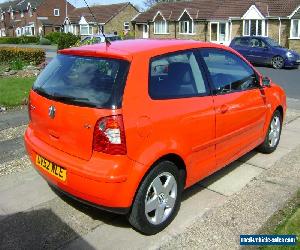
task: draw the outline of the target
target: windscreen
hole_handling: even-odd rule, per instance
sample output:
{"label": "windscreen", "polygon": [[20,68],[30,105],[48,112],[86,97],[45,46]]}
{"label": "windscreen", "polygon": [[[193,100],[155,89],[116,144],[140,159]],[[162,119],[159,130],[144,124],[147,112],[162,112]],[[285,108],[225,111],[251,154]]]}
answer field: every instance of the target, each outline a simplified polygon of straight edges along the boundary
{"label": "windscreen", "polygon": [[123,92],[129,65],[129,62],[122,60],[107,58],[100,58],[77,56],[59,54],[49,63],[39,76],[33,86],[33,90],[44,97],[65,103],[75,105],[102,108],[117,108],[121,107]]}

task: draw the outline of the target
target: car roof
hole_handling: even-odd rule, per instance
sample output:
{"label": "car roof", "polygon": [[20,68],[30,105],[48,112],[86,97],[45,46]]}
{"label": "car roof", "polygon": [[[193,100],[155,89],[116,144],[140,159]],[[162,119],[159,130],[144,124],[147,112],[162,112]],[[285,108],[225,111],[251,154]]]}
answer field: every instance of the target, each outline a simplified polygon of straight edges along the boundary
{"label": "car roof", "polygon": [[109,45],[105,43],[95,44],[91,45],[87,45],[79,47],[60,50],[59,53],[65,54],[69,54],[87,56],[96,56],[100,57],[103,56],[115,58],[123,59],[131,61],[134,55],[141,54],[151,57],[172,52],[177,51],[195,48],[207,47],[212,48],[222,48],[228,50],[232,50],[229,48],[221,45],[210,43],[191,40],[168,39],[135,39],[132,40],[115,41]]}
{"label": "car roof", "polygon": [[264,39],[268,37],[258,36],[238,36],[233,39],[246,38],[255,38]]}

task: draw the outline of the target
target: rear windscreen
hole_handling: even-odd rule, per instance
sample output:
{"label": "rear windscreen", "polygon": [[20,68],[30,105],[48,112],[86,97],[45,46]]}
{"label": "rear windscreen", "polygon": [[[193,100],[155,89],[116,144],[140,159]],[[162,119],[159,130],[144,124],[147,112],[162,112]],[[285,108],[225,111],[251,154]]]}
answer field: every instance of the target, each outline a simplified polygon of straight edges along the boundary
{"label": "rear windscreen", "polygon": [[126,77],[129,66],[129,62],[122,60],[106,58],[99,58],[76,56],[58,54],[40,74],[33,86],[33,90],[39,94],[47,98],[73,105],[93,107],[104,108],[120,108],[121,106]]}

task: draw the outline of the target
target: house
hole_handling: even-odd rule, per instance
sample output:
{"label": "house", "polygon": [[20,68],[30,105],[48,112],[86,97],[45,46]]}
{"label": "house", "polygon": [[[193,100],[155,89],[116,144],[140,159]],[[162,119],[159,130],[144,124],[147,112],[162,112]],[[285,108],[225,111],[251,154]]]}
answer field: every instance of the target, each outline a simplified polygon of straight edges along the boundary
{"label": "house", "polygon": [[[90,7],[90,11],[87,7],[85,8],[78,8],[69,13],[64,22],[64,32],[70,32],[74,34],[84,36],[91,35],[99,33],[99,27],[104,30],[105,33],[127,34],[128,32],[133,31],[133,27],[131,21],[139,12],[131,3],[127,2],[128,3],[124,3],[105,5],[95,5]],[[91,11],[93,14],[92,16]]]}
{"label": "house", "polygon": [[72,11],[75,7],[66,1],[64,0],[14,0],[16,1],[11,1],[0,4],[0,36],[15,36],[28,35],[32,36],[39,35],[44,35],[50,32],[55,31],[60,31],[62,27],[63,22],[66,16],[67,11]]}
{"label": "house", "polygon": [[235,36],[247,36],[251,35],[266,36],[272,38],[282,45],[300,51],[300,0],[242,0],[227,0],[223,1],[215,0],[191,0],[193,1],[166,3],[158,3],[145,12],[140,14],[132,21],[134,26],[136,38],[167,38],[192,39],[206,41],[228,45]]}

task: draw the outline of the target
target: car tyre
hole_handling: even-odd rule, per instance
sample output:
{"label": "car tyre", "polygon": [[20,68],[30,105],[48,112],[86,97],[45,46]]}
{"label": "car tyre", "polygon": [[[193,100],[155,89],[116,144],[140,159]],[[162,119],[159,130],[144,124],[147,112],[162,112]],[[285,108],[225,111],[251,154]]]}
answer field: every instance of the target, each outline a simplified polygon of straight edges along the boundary
{"label": "car tyre", "polygon": [[273,152],[277,147],[279,143],[281,134],[282,124],[282,116],[279,110],[276,110],[273,115],[269,125],[268,131],[265,138],[264,142],[258,147],[258,150],[263,153],[267,153],[268,154]]}
{"label": "car tyre", "polygon": [[275,69],[282,69],[284,65],[284,59],[280,56],[276,56],[272,58],[272,67]]}
{"label": "car tyre", "polygon": [[181,180],[179,171],[177,167],[173,162],[167,161],[163,161],[158,163],[155,167],[151,169],[140,185],[133,203],[131,211],[128,217],[130,224],[140,232],[146,235],[152,235],[161,231],[170,224],[177,214],[180,207],[182,190],[183,190],[183,181]]}

